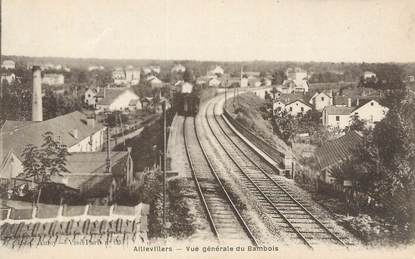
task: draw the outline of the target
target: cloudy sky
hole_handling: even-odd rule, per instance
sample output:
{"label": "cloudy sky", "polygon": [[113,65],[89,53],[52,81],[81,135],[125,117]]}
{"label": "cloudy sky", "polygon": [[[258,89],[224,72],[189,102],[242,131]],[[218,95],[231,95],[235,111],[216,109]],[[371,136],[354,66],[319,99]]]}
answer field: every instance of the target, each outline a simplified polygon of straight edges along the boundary
{"label": "cloudy sky", "polygon": [[3,0],[2,13],[2,53],[9,55],[115,58],[193,59],[227,61],[233,60],[318,61],[357,61],[378,62],[393,61],[402,62],[415,61],[415,4],[405,0],[274,0],[160,0],[156,1],[136,0]]}

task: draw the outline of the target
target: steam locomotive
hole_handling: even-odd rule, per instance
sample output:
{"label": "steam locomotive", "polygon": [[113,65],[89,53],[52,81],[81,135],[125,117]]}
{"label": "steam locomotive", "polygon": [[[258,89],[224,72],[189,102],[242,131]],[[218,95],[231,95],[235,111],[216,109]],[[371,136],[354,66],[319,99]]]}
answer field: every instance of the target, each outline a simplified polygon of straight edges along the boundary
{"label": "steam locomotive", "polygon": [[198,112],[199,104],[200,100],[198,94],[198,93],[190,83],[183,83],[180,90],[175,96],[175,104],[176,110],[179,115],[186,116],[195,116]]}

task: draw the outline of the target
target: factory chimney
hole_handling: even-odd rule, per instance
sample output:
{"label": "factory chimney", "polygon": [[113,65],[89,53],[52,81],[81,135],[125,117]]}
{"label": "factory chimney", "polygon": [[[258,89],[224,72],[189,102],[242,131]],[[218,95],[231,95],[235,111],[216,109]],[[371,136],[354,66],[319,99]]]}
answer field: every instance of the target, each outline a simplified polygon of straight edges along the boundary
{"label": "factory chimney", "polygon": [[42,99],[41,80],[41,70],[39,66],[33,66],[32,71],[33,69],[33,82],[32,103],[32,121],[42,121],[43,119]]}

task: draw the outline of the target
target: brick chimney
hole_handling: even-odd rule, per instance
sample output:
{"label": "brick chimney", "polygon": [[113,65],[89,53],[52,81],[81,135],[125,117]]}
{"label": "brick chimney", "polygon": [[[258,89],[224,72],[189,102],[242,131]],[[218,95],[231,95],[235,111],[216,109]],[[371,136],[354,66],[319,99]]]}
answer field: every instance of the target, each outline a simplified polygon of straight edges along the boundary
{"label": "brick chimney", "polygon": [[39,66],[33,66],[32,70],[33,72],[33,82],[32,103],[32,121],[43,121],[43,114],[42,99],[41,74],[41,70]]}

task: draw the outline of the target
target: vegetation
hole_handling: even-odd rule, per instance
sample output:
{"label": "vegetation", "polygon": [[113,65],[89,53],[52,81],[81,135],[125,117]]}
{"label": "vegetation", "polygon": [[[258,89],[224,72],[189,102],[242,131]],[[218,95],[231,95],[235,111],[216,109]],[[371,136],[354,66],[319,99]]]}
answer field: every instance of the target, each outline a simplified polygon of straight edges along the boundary
{"label": "vegetation", "polygon": [[36,204],[38,204],[40,200],[43,187],[47,184],[51,182],[51,176],[60,176],[64,173],[70,173],[66,168],[66,158],[69,154],[65,145],[62,145],[58,142],[54,140],[54,136],[51,132],[47,132],[42,135],[44,138],[43,144],[39,147],[30,144],[25,147],[22,155],[24,158],[23,163],[23,171],[24,177],[32,179],[37,185],[37,195]]}

